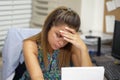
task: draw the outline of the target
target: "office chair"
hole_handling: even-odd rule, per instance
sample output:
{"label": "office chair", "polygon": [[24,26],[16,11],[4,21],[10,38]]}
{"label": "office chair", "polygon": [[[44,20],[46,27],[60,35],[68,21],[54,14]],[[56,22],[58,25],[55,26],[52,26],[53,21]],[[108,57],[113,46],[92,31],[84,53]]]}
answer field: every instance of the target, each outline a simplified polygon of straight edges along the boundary
{"label": "office chair", "polygon": [[23,56],[21,50],[22,52],[22,41],[27,38],[40,32],[40,29],[26,28],[12,28],[8,30],[8,33],[6,38],[5,41],[2,51],[2,55],[3,67],[3,76],[2,74],[3,80],[11,80],[8,78],[11,78],[11,75],[14,76],[13,74],[15,73],[15,70],[19,64],[20,62],[21,64],[24,60]]}

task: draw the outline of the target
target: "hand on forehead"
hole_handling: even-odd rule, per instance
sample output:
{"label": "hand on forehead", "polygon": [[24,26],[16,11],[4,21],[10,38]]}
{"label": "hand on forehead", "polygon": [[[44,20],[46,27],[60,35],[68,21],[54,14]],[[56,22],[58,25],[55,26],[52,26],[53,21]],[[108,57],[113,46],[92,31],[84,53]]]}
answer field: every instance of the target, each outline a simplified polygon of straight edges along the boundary
{"label": "hand on forehead", "polygon": [[75,33],[76,32],[75,29],[68,27],[70,26],[64,25],[63,29],[60,29],[60,32],[66,32]]}

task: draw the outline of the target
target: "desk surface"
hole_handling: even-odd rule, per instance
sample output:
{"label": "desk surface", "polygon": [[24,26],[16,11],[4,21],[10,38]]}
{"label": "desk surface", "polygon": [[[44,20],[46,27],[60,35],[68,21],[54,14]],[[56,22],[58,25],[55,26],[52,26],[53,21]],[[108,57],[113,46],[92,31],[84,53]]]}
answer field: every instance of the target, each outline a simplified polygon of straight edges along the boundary
{"label": "desk surface", "polygon": [[[108,55],[103,55],[105,56],[101,55],[103,56],[97,56],[91,57],[96,61],[98,62],[101,61],[99,62],[104,61],[113,61],[114,59],[112,56]],[[104,79],[105,80],[107,80],[105,76]]]}
{"label": "desk surface", "polygon": [[[103,46],[102,44],[101,49],[101,56],[96,56],[96,54],[92,55],[92,60],[96,61],[95,62],[108,61],[113,61],[114,59],[111,55],[111,46]],[[88,49],[91,49],[94,50],[92,49],[97,50],[96,47],[97,46],[88,46]],[[105,78],[104,76],[104,80],[108,80]]]}
{"label": "desk surface", "polygon": [[[115,59],[110,55],[103,55],[99,56],[94,56],[93,58],[96,62],[109,61],[114,61]],[[106,79],[104,76],[104,80],[107,80],[109,79]]]}
{"label": "desk surface", "polygon": [[[102,62],[111,61],[115,61],[116,59],[111,56],[112,48],[111,42],[110,44],[101,44],[99,49],[98,46],[99,45],[87,45],[89,50],[90,55],[92,56],[92,60],[94,64],[95,62],[95,65],[97,61],[97,63]],[[100,49],[101,55],[102,56],[96,56],[96,51],[97,53]],[[104,80],[107,80],[105,77]],[[114,71],[115,71],[115,70],[114,69]],[[117,71],[117,70],[116,69],[116,71]]]}
{"label": "desk surface", "polygon": [[101,61],[99,62],[104,61],[114,61],[115,59],[110,55],[103,55],[99,56],[95,56],[91,58],[96,59],[94,60],[98,62]]}

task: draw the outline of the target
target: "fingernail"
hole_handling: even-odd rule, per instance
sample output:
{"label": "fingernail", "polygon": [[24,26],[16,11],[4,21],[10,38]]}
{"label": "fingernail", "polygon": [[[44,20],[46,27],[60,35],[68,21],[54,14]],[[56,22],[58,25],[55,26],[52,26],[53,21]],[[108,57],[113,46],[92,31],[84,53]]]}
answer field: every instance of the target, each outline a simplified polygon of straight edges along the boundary
{"label": "fingernail", "polygon": [[67,29],[68,29],[68,27],[64,27]]}
{"label": "fingernail", "polygon": [[63,32],[61,29],[60,32]]}

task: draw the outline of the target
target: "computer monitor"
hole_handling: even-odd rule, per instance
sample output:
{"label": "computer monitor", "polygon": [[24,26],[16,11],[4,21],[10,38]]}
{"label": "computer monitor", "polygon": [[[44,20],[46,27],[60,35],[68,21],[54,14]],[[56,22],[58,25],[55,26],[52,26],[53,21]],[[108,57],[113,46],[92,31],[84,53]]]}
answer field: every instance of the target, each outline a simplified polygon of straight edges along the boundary
{"label": "computer monitor", "polygon": [[120,21],[116,20],[115,23],[113,35],[113,39],[112,48],[112,56],[120,60]]}

